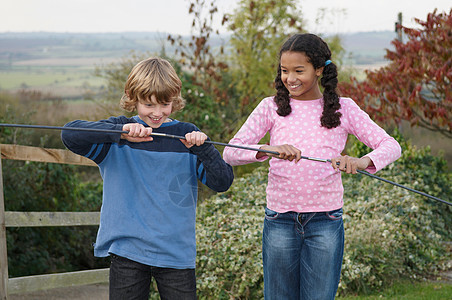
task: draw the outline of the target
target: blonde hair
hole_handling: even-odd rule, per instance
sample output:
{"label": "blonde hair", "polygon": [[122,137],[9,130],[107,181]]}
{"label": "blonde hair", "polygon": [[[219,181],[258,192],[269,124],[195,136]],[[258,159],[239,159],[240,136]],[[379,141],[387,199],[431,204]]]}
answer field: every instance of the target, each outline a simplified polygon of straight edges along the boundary
{"label": "blonde hair", "polygon": [[163,104],[172,102],[172,113],[181,110],[185,105],[185,101],[181,96],[182,83],[173,67],[167,60],[157,57],[153,57],[140,62],[133,67],[129,75],[125,85],[125,92],[120,101],[120,106],[127,111],[131,112],[135,110],[138,102],[149,102],[153,94],[156,98],[158,103]]}

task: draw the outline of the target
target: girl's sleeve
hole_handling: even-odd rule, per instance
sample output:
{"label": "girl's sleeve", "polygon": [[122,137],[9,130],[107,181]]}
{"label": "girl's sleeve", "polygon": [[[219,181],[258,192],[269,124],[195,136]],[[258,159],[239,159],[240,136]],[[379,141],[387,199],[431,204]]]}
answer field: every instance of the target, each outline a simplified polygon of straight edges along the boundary
{"label": "girl's sleeve", "polygon": [[[273,124],[271,116],[272,114],[272,109],[271,104],[273,100],[272,98],[266,98],[257,106],[247,119],[240,129],[229,142],[229,144],[244,146],[258,149],[264,144],[258,144],[259,142],[271,128]],[[232,165],[241,165],[261,161],[268,159],[268,156],[264,156],[258,160],[256,157],[257,152],[252,150],[248,150],[231,147],[225,147],[223,153],[223,157],[226,162]]]}
{"label": "girl's sleeve", "polygon": [[344,120],[349,128],[349,133],[354,135],[362,142],[373,150],[369,153],[365,155],[371,159],[374,165],[365,170],[371,173],[375,173],[396,160],[401,156],[401,148],[398,142],[383,129],[372,120],[367,113],[360,109],[358,105],[351,99],[347,99],[345,107],[345,120]]}

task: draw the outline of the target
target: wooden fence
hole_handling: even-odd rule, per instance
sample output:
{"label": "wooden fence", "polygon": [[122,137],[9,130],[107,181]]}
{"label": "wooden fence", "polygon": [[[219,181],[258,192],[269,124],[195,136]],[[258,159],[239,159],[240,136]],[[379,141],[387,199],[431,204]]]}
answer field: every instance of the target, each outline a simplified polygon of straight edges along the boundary
{"label": "wooden fence", "polygon": [[0,144],[1,159],[0,160],[0,300],[8,299],[8,294],[15,294],[49,289],[63,287],[83,285],[108,282],[108,275],[109,269],[101,269],[84,271],[60,273],[11,278],[8,278],[8,269],[6,235],[6,227],[64,226],[76,226],[99,225],[100,216],[99,212],[21,212],[5,211],[4,201],[9,199],[4,199],[2,167],[1,160],[6,159],[52,163],[72,164],[76,165],[95,166],[97,165],[87,158],[74,154],[68,150],[52,149],[15,145]]}

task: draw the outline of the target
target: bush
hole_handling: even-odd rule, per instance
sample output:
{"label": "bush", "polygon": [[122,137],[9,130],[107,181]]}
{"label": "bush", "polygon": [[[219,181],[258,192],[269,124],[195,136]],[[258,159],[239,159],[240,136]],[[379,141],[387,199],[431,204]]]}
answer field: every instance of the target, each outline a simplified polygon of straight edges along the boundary
{"label": "bush", "polygon": [[261,167],[255,170],[251,175],[236,179],[232,187],[228,192],[220,194],[202,202],[199,206],[197,218],[197,272],[199,299],[235,299],[239,298],[254,299],[261,299],[263,295],[263,285],[261,243],[261,236],[263,221],[263,213],[265,205],[265,190],[267,183],[266,169]]}
{"label": "bush", "polygon": [[[451,241],[452,210],[450,206],[406,190],[363,175],[343,175],[343,183],[345,188],[344,205],[344,220],[346,232],[346,241],[342,277],[339,290],[342,295],[352,292],[368,293],[391,285],[400,278],[423,279],[449,267],[448,262],[452,257],[451,253],[447,251],[447,242]],[[378,176],[427,193],[450,202],[451,188],[451,175],[443,158],[431,156],[429,148],[417,149],[398,135],[397,137],[402,147],[402,157],[393,164],[378,172]],[[369,151],[362,143],[355,143],[350,154],[354,156],[361,156]]]}
{"label": "bush", "polygon": [[[451,231],[451,207],[364,175],[343,175],[343,183],[345,188],[344,203],[344,219],[346,242],[341,282],[339,288],[338,294],[364,293],[378,290],[402,278],[421,279],[447,268],[447,263],[452,257],[445,242],[450,241]],[[206,200],[199,204],[197,225],[198,245],[197,271],[199,299],[256,299],[263,298],[263,280],[261,254],[261,236],[265,203],[265,192],[267,177],[267,167],[259,167],[252,173],[236,180],[230,190]],[[428,148],[418,150],[399,136],[404,155],[396,162],[381,171],[376,175],[422,191],[438,197],[450,201],[451,189],[450,184],[451,174],[447,169],[444,159],[432,156]],[[357,141],[351,149],[353,155],[363,155],[367,150]]]}
{"label": "bush", "polygon": [[[76,174],[76,167],[68,165],[29,162],[3,161],[3,171],[5,203],[5,210],[10,211],[99,211],[102,198],[102,183],[83,183]],[[58,272],[72,271],[96,268],[107,266],[103,260],[94,260],[92,244],[95,240],[97,230],[97,226],[74,227],[15,227],[7,228],[7,241],[9,276],[13,277]]]}

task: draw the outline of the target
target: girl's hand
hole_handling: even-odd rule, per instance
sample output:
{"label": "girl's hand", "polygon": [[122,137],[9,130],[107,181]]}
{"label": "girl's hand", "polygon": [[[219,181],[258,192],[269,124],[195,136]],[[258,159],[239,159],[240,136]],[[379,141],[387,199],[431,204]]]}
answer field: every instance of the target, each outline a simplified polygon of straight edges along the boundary
{"label": "girl's hand", "polygon": [[345,155],[339,157],[333,158],[331,159],[331,163],[334,169],[337,170],[343,171],[350,174],[356,174],[358,169],[359,170],[363,170],[370,166],[374,165],[373,164],[372,160],[368,157],[356,158]]}
{"label": "girl's hand", "polygon": [[128,133],[122,133],[121,135],[121,139],[125,139],[131,142],[143,142],[152,141],[154,137],[150,136],[152,132],[152,128],[150,127],[145,127],[144,125],[137,123],[126,123],[128,124],[124,124],[122,130],[124,131],[128,131]]}
{"label": "girl's hand", "polygon": [[180,139],[181,142],[188,148],[190,148],[195,145],[198,146],[203,145],[207,138],[207,136],[205,133],[198,131],[192,131],[194,132],[187,133],[185,136],[185,141],[184,139]]}
{"label": "girl's hand", "polygon": [[285,144],[283,145],[279,145],[275,146],[265,145],[261,147],[260,148],[260,149],[274,151],[279,153],[279,155],[263,152],[259,152],[256,154],[256,158],[260,158],[267,155],[273,157],[286,160],[298,162],[301,158],[301,150],[300,150],[293,146],[291,145]]}

